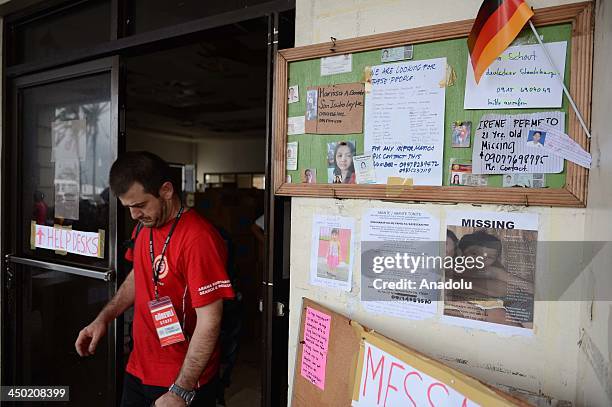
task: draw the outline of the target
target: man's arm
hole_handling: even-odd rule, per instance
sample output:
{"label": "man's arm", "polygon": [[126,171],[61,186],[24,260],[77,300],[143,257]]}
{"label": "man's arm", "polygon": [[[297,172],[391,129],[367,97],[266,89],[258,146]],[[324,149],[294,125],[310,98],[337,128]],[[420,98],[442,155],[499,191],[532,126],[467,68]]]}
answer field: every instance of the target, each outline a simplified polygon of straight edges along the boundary
{"label": "man's arm", "polygon": [[[206,306],[195,308],[197,321],[184,361],[179,374],[175,382],[179,386],[185,389],[190,390],[194,389],[213,352],[219,336],[223,307],[223,301],[220,299]],[[184,405],[184,402],[176,395],[172,393],[166,393],[156,401],[155,406],[159,406]]]}
{"label": "man's arm", "polygon": [[134,271],[132,270],[128,275],[116,294],[102,310],[98,315],[95,320],[79,332],[79,335],[75,343],[75,347],[79,356],[88,356],[93,354],[99,341],[106,333],[107,325],[134,303],[135,294],[134,283]]}

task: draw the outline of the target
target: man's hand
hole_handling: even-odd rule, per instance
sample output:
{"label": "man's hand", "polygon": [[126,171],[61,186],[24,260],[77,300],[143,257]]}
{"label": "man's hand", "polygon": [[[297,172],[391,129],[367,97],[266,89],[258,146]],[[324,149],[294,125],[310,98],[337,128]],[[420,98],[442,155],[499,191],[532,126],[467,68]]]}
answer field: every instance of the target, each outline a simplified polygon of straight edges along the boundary
{"label": "man's hand", "polygon": [[132,269],[113,298],[102,310],[94,321],[79,332],[78,338],[75,343],[76,352],[81,356],[92,356],[100,340],[107,333],[107,325],[134,303],[135,292],[134,285],[134,272]]}
{"label": "man's hand", "polygon": [[186,406],[186,402],[182,398],[175,394],[171,392],[167,392],[155,401],[154,406],[157,407],[182,407]]}
{"label": "man's hand", "polygon": [[97,319],[80,331],[77,339],[75,343],[75,347],[78,354],[83,357],[93,355],[100,340],[106,333],[107,329],[107,324],[104,322]]}

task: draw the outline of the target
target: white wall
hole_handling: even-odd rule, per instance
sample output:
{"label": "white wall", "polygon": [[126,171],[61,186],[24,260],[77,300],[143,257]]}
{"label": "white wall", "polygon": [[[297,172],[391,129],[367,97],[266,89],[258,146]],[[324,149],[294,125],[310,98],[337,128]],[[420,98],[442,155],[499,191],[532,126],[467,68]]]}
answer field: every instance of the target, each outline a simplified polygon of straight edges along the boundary
{"label": "white wall", "polygon": [[[301,297],[308,297],[350,317],[396,340],[489,383],[506,385],[585,405],[600,406],[610,405],[605,399],[585,352],[578,347],[581,326],[590,325],[593,341],[607,358],[609,368],[609,352],[610,306],[600,306],[598,325],[585,322],[588,303],[566,301],[538,302],[535,309],[533,338],[505,337],[486,332],[444,325],[437,320],[411,321],[370,315],[361,308],[359,302],[359,249],[357,244],[355,255],[353,291],[346,293],[317,288],[308,284],[310,249],[309,244],[314,214],[340,214],[357,218],[356,242],[360,239],[360,219],[364,209],[382,206],[422,208],[441,218],[442,225],[447,209],[473,209],[472,205],[452,205],[430,204],[415,205],[358,200],[343,201],[341,210],[334,200],[294,198],[292,202],[291,247],[291,272],[289,358],[290,399],[300,313]],[[471,18],[475,16],[482,0],[439,0],[434,2],[387,0],[297,0],[296,21],[296,46],[328,41],[330,36],[341,39]],[[598,189],[606,175],[601,178],[591,177],[597,186],[590,188],[589,209],[535,208],[483,205],[480,210],[534,212],[540,215],[539,240],[581,240],[585,238],[585,224],[589,227],[588,235],[608,236],[612,220],[610,192],[593,195],[593,188]],[[595,83],[604,83],[602,78],[610,64],[610,53],[606,51],[605,55],[598,56]],[[601,109],[609,108],[611,85],[609,80],[594,100],[602,102]],[[536,8],[564,4],[572,1],[532,0],[529,4]],[[603,121],[597,122],[594,111],[593,133],[602,138],[601,130],[610,129]],[[572,289],[582,294],[591,283],[588,278],[576,282]],[[612,139],[605,145],[598,140],[600,148],[612,156]],[[606,21],[608,45],[612,39],[609,33],[610,18]],[[597,219],[606,219],[602,226],[594,227]],[[554,278],[554,270],[549,270],[548,278]],[[586,224],[587,214],[594,222]]]}
{"label": "white wall", "polygon": [[585,241],[607,241],[607,245],[594,259],[585,280],[585,298],[597,300],[583,303],[581,315],[581,327],[584,331],[579,354],[579,384],[577,399],[579,405],[600,406],[612,406],[612,300],[612,244],[612,193],[612,130],[610,126],[610,115],[612,103],[612,75],[610,69],[612,62],[612,0],[600,0],[596,6],[596,23],[595,38],[593,111],[592,122],[593,137],[591,148],[594,165],[590,172],[588,205],[586,213]]}
{"label": "white wall", "polygon": [[206,138],[191,140],[186,137],[167,134],[146,132],[139,130],[129,130],[127,140],[127,150],[146,150],[158,155],[167,161],[173,163],[196,164],[198,182],[203,182],[203,173],[221,173],[242,172],[265,173],[265,153],[266,149],[265,138],[221,139]]}
{"label": "white wall", "polygon": [[127,151],[138,151],[142,150],[151,152],[159,156],[168,162],[186,164],[195,164],[197,156],[197,144],[193,142],[187,142],[179,138],[175,138],[170,135],[165,135],[157,133],[153,134],[145,131],[128,129],[128,135],[126,141],[126,147]]}
{"label": "white wall", "polygon": [[265,173],[265,153],[266,151],[265,138],[261,137],[256,139],[229,140],[204,140],[198,144],[198,153],[197,162],[198,180],[202,179],[202,173],[227,172],[254,172]]}

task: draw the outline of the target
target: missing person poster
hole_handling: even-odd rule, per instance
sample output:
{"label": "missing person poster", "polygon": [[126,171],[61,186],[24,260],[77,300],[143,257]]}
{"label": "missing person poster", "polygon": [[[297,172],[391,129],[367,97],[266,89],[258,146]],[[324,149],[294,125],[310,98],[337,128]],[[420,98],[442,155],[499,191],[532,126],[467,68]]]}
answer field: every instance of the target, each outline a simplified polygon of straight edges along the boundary
{"label": "missing person poster", "polygon": [[513,115],[487,114],[483,115],[476,129],[472,159],[473,165],[472,172],[476,174],[544,173],[558,173],[563,171],[564,163],[563,157],[553,154],[543,147],[546,133],[537,130],[546,124],[559,131],[563,131],[564,127],[565,113],[556,111],[525,114]]}
{"label": "missing person poster", "polygon": [[413,185],[442,185],[443,170],[442,165],[444,142],[445,88],[439,84],[445,80],[447,62],[445,57],[426,60],[412,61],[372,66],[369,81],[371,88],[365,99],[364,150],[372,152],[378,184],[386,184],[390,177],[409,178]]}
{"label": "missing person poster", "polygon": [[445,267],[445,281],[461,282],[461,288],[445,290],[444,309],[444,316],[454,323],[501,332],[523,333],[533,328],[534,290],[538,233],[538,214],[520,213],[450,211],[447,215],[446,255],[461,260],[453,262],[451,267]]}

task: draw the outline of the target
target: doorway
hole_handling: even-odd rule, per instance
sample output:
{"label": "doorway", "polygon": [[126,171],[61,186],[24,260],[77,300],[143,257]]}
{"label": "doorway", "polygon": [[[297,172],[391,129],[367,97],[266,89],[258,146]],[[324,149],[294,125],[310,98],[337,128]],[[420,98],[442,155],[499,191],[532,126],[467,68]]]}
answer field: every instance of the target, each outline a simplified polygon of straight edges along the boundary
{"label": "doorway", "polygon": [[[144,4],[138,0],[122,2],[102,0],[89,1],[40,1],[37,7],[6,18],[7,87],[2,158],[2,257],[7,260],[2,270],[2,385],[70,385],[71,405],[113,405],[120,396],[126,355],[130,348],[129,315],[113,324],[94,358],[82,361],[74,351],[74,337],[115,293],[124,275],[122,243],[131,229],[129,217],[108,192],[107,172],[116,156],[130,150],[150,150],[171,163],[186,204],[195,208],[224,232],[234,255],[230,267],[240,298],[235,311],[240,323],[229,327],[237,342],[223,369],[233,369],[226,392],[227,405],[286,405],[287,373],[287,316],[278,311],[288,300],[287,250],[288,202],[271,194],[271,107],[273,60],[277,47],[293,45],[294,2],[277,0],[208,17],[181,14],[185,21],[170,27],[130,28],[126,13],[146,10],[120,6]],[[46,248],[31,242],[39,231],[56,231],[62,229],[97,234],[100,244],[94,256]],[[58,170],[56,128],[67,124],[84,139],[84,150],[73,149],[78,166]],[[78,21],[96,21],[102,35],[91,39],[68,33]],[[64,48],[48,48],[49,41],[62,37]],[[58,24],[58,18],[74,19],[73,24]],[[101,18],[100,9],[111,10]]]}
{"label": "doorway", "polygon": [[[228,272],[235,288],[237,299],[226,303],[224,317],[228,319],[222,335],[231,343],[223,361],[221,374],[225,385],[226,406],[248,406],[262,397],[261,313],[259,307],[264,259],[263,219],[265,200],[266,144],[267,52],[268,19],[263,17],[208,30],[190,43],[125,57],[125,151],[147,150],[158,155],[178,169],[175,184],[181,189],[183,202],[211,222],[226,240],[229,250]],[[128,240],[134,225],[126,210],[119,228],[120,240]],[[130,316],[125,317],[125,343],[130,344]],[[125,346],[126,358],[130,349]]]}

